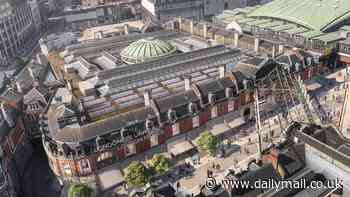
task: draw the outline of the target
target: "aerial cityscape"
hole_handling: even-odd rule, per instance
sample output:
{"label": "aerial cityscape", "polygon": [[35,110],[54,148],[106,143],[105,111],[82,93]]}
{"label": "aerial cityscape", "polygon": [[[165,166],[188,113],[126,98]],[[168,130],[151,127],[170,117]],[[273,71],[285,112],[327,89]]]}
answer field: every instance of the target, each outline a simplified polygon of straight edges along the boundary
{"label": "aerial cityscape", "polygon": [[350,197],[350,67],[350,0],[0,0],[0,197]]}

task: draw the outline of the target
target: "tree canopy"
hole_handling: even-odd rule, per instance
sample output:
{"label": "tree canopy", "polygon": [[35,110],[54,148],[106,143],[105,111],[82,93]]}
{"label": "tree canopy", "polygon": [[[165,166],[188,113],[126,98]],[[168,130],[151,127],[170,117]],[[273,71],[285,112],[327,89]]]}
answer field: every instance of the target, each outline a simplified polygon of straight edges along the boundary
{"label": "tree canopy", "polygon": [[132,161],[129,165],[126,170],[125,176],[124,177],[127,184],[131,186],[137,187],[141,187],[146,185],[149,179],[149,173],[145,166],[141,163],[138,161]]}
{"label": "tree canopy", "polygon": [[92,197],[93,191],[93,189],[88,186],[84,184],[72,184],[69,189],[68,192],[68,197]]}
{"label": "tree canopy", "polygon": [[219,142],[218,138],[211,133],[212,132],[206,131],[202,133],[201,133],[199,137],[196,139],[196,143],[199,147],[200,149],[208,152],[208,154],[212,156],[215,155],[216,152],[219,144]]}
{"label": "tree canopy", "polygon": [[161,154],[155,154],[152,159],[148,160],[147,164],[148,164],[151,169],[157,174],[159,175],[163,174],[169,170],[170,166],[170,162],[168,158]]}

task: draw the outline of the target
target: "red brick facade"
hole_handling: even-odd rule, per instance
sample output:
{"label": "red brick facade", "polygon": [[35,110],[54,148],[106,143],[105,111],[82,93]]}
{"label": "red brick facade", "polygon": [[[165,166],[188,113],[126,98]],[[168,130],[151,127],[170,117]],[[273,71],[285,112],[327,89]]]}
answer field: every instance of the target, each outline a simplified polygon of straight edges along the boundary
{"label": "red brick facade", "polygon": [[[174,135],[191,131],[194,127],[193,123],[198,120],[198,125],[199,127],[206,124],[209,120],[213,119],[214,112],[216,109],[216,117],[221,117],[229,112],[242,110],[242,106],[244,106],[253,102],[254,102],[254,96],[252,91],[247,92],[242,92],[236,97],[231,98],[215,104],[216,105],[208,105],[204,108],[198,112],[198,114],[191,116],[186,116],[182,118],[177,119],[176,123],[165,123],[161,129],[162,131],[156,137],[158,145],[166,143],[167,140],[174,136]],[[77,169],[81,169],[79,161],[82,160],[71,160],[59,159],[49,155],[49,158],[51,161],[52,168],[54,172],[58,177],[77,176],[84,176],[93,174],[97,169],[97,154],[101,154],[103,153],[98,153],[94,155],[87,156],[83,159],[88,159],[91,173],[83,173]],[[146,136],[136,141],[135,145],[136,154],[141,153],[153,147],[151,140],[151,136],[147,135]],[[127,150],[126,145],[118,145],[112,152],[117,161],[122,160],[129,156],[134,154],[127,154]],[[308,79],[310,76],[310,71],[313,75],[319,73],[320,70],[322,70],[322,66],[313,68],[309,71],[309,69],[304,70],[301,74],[303,79]],[[65,167],[67,168],[68,165],[71,169],[71,174],[64,172]]]}

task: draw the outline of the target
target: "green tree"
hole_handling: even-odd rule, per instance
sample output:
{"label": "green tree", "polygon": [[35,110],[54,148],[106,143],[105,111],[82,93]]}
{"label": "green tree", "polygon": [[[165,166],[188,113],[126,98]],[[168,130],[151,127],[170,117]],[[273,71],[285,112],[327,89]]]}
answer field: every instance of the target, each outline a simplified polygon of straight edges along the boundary
{"label": "green tree", "polygon": [[169,170],[170,166],[170,162],[168,158],[161,154],[155,154],[152,159],[148,160],[147,164],[148,164],[151,169],[157,174],[159,175],[163,174]]}
{"label": "green tree", "polygon": [[72,184],[69,189],[68,192],[68,197],[92,197],[93,193],[93,189],[88,186],[84,184]]}
{"label": "green tree", "polygon": [[127,168],[126,171],[124,178],[127,184],[131,186],[137,187],[141,187],[146,185],[149,179],[149,173],[145,166],[141,163],[138,161],[132,161]]}
{"label": "green tree", "polygon": [[201,133],[199,137],[196,139],[196,143],[199,147],[200,149],[208,152],[208,154],[212,156],[215,155],[216,152],[219,144],[219,142],[218,138],[208,131],[204,131],[206,132]]}

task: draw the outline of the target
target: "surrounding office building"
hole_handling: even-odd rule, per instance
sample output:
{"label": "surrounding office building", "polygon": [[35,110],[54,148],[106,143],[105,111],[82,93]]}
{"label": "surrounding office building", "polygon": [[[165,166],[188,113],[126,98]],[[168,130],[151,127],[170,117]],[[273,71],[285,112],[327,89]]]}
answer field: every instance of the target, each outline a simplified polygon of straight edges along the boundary
{"label": "surrounding office building", "polygon": [[337,179],[342,180],[342,188],[344,195],[349,194],[350,190],[349,169],[350,165],[349,148],[349,139],[345,138],[334,126],[323,126],[304,123],[292,123],[287,130],[287,138],[288,138],[296,143],[301,143],[305,144],[305,164],[311,169],[317,172],[324,174],[327,179],[333,180]]}
{"label": "surrounding office building", "polygon": [[96,7],[104,5],[118,4],[125,3],[131,3],[129,4],[136,2],[134,3],[139,3],[139,1],[137,0],[82,0],[81,2],[81,6],[85,8],[92,7]]}
{"label": "surrounding office building", "polygon": [[9,74],[2,76],[2,84],[0,90],[0,197],[12,197],[25,196],[33,190],[29,188],[27,183],[28,173],[28,165],[33,162],[31,159],[33,155],[33,149],[32,145],[37,137],[40,144],[41,134],[39,124],[41,112],[44,112],[51,94],[51,90],[63,85],[56,81],[50,70],[50,68],[44,58],[39,55],[38,61],[44,64],[39,64],[34,60],[23,68],[19,69],[12,75],[10,80]]}
{"label": "surrounding office building", "polygon": [[61,13],[57,16],[53,16],[49,18],[50,26],[53,26],[53,28],[58,28],[54,26],[60,26],[55,33],[59,32],[82,31],[92,27],[108,25],[116,23],[123,21],[133,20],[138,19],[140,14],[139,9],[140,5],[134,2],[131,2],[135,4],[122,3],[124,4],[109,4],[95,7],[81,8],[67,8]]}
{"label": "surrounding office building", "polygon": [[22,178],[25,173],[26,165],[32,153],[32,147],[27,137],[22,119],[22,117],[16,107],[12,106],[12,103],[6,103],[2,101],[1,103],[0,128],[0,192],[2,197],[16,197],[21,194],[23,182]]}
{"label": "surrounding office building", "polygon": [[32,13],[33,21],[36,27],[38,32],[42,31],[41,30],[40,27],[41,29],[42,22],[40,10],[38,0],[28,0],[28,3],[30,7]]}
{"label": "surrounding office building", "polygon": [[42,37],[39,41],[40,48],[42,53],[46,56],[51,52],[55,50],[59,50],[64,48],[65,46],[73,44],[78,42],[78,37],[76,33],[70,32],[64,32],[66,33],[58,34],[52,34]]}
{"label": "surrounding office building", "polygon": [[142,8],[142,14],[144,20],[151,20],[155,22],[161,22],[166,21],[174,17],[179,16],[196,20],[200,20],[214,16],[214,15],[222,12],[223,10],[236,8],[241,7],[245,7],[247,3],[246,0],[221,0],[217,1],[205,0],[199,0],[189,1],[177,0],[173,1],[167,0],[141,0]]}
{"label": "surrounding office building", "polygon": [[19,56],[28,52],[31,48],[35,39],[37,39],[35,32],[35,26],[33,21],[31,9],[27,2],[18,0],[12,1],[2,0],[0,3],[0,30],[1,34],[0,39],[0,65],[5,65],[9,63],[11,59]]}

